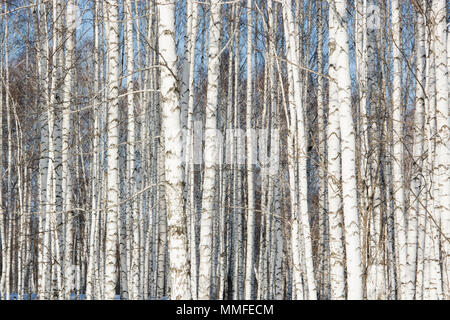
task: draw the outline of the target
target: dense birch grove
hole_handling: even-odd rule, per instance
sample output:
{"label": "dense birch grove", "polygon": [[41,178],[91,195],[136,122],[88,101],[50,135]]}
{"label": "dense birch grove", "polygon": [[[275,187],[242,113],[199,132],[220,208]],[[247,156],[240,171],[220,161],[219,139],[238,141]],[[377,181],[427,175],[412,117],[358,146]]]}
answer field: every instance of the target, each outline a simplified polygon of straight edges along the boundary
{"label": "dense birch grove", "polygon": [[445,0],[178,0],[2,0],[0,6],[0,248],[0,299],[440,299],[450,299],[450,135],[449,100],[450,74],[449,3]]}

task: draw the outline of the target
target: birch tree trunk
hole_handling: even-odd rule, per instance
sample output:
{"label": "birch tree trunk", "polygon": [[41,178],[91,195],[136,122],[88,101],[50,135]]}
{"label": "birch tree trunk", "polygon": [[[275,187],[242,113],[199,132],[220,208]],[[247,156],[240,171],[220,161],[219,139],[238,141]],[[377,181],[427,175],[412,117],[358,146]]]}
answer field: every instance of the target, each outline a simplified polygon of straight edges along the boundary
{"label": "birch tree trunk", "polygon": [[253,299],[253,289],[254,277],[255,255],[254,243],[255,231],[255,208],[254,179],[254,169],[253,171],[255,153],[254,144],[254,130],[252,127],[252,114],[253,92],[252,88],[253,76],[253,44],[252,35],[254,26],[252,20],[253,11],[252,13],[253,1],[251,0],[247,0],[247,74],[246,97],[246,142],[247,154],[246,158],[247,188],[247,235],[245,273],[244,298],[248,300]]}
{"label": "birch tree trunk", "polygon": [[188,23],[187,32],[189,32],[188,41],[188,50],[185,54],[189,55],[188,100],[187,128],[186,147],[186,156],[185,160],[186,172],[185,177],[186,177],[188,193],[186,205],[190,231],[189,236],[189,247],[191,272],[191,290],[193,299],[197,299],[197,236],[196,232],[197,224],[197,216],[195,194],[195,179],[194,142],[193,123],[195,80],[194,76],[195,66],[195,53],[198,28],[198,5],[188,0],[188,11],[187,15]]}
{"label": "birch tree trunk", "polygon": [[169,269],[171,281],[171,299],[190,299],[191,295],[189,267],[187,248],[186,227],[186,217],[183,205],[182,168],[181,152],[182,148],[180,114],[180,109],[175,76],[176,69],[175,26],[175,4],[169,0],[165,0],[158,3],[159,17],[158,35],[161,66],[161,95],[162,125],[164,129],[165,151],[165,187],[167,206],[168,238],[169,262]]}
{"label": "birch tree trunk", "polygon": [[73,60],[75,39],[76,35],[75,14],[75,4],[73,0],[69,0],[67,4],[66,10],[68,33],[68,37],[66,43],[65,71],[66,75],[64,80],[63,99],[63,105],[62,109],[63,114],[62,125],[62,180],[63,209],[66,219],[65,242],[64,270],[65,294],[65,299],[70,299],[70,295],[75,286],[74,281],[73,258],[74,254],[73,247],[73,237],[72,204],[72,183],[70,163],[71,163],[71,152],[70,148],[71,132],[71,98],[73,75]]}
{"label": "birch tree trunk", "polygon": [[309,211],[307,197],[307,191],[308,187],[307,178],[307,138],[305,132],[305,127],[304,108],[302,102],[302,93],[299,76],[299,69],[297,64],[300,60],[298,56],[298,46],[296,42],[295,29],[292,15],[291,2],[287,0],[284,7],[285,12],[284,16],[287,21],[287,34],[289,43],[287,55],[289,63],[293,63],[292,72],[292,79],[293,93],[294,112],[296,113],[297,135],[296,145],[298,149],[298,203],[299,209],[298,213],[299,217],[300,231],[302,235],[302,240],[304,248],[304,255],[306,271],[305,274],[307,286],[308,287],[307,294],[308,299],[313,300],[317,299],[314,269],[313,266],[312,243],[309,219]]}
{"label": "birch tree trunk", "polygon": [[414,121],[413,169],[410,193],[410,203],[408,215],[407,254],[408,272],[407,295],[411,298],[417,298],[416,283],[418,268],[421,258],[418,263],[416,260],[419,255],[418,251],[422,250],[420,241],[418,241],[421,237],[422,229],[426,213],[423,206],[426,201],[425,194],[425,180],[422,172],[424,148],[424,140],[425,134],[424,109],[425,62],[426,58],[425,49],[425,28],[424,19],[422,13],[417,13],[417,19],[416,50],[416,55],[417,63],[416,70],[417,76]]}
{"label": "birch tree trunk", "polygon": [[436,75],[436,160],[437,171],[435,174],[436,184],[439,192],[435,195],[435,201],[438,201],[438,207],[441,224],[442,235],[440,236],[441,240],[442,268],[442,291],[445,295],[444,298],[449,299],[450,295],[450,200],[450,160],[449,107],[448,100],[449,96],[448,77],[447,54],[447,35],[446,18],[447,14],[446,1],[442,0],[434,0],[432,6],[435,24],[433,37],[436,63],[435,69]]}
{"label": "birch tree trunk", "polygon": [[120,194],[119,187],[119,101],[119,30],[119,5],[106,2],[104,3],[107,21],[106,46],[109,56],[109,62],[107,76],[109,101],[108,106],[107,134],[108,138],[107,160],[108,162],[107,185],[106,237],[105,248],[105,297],[110,300],[115,299],[117,280],[117,269],[116,246],[119,238],[118,231],[119,205]]}
{"label": "birch tree trunk", "polygon": [[330,274],[331,296],[331,300],[345,299],[345,261],[343,241],[343,228],[341,190],[341,172],[340,168],[341,158],[341,147],[340,140],[341,138],[339,116],[339,104],[337,78],[338,55],[339,53],[336,49],[336,39],[332,36],[336,34],[338,26],[336,22],[334,9],[330,6],[329,13],[329,28],[330,32],[329,47],[329,87],[328,124],[326,129],[327,139],[327,158],[328,210],[329,222],[330,256]]}
{"label": "birch tree trunk", "polygon": [[330,21],[333,20],[337,27],[335,38],[335,47],[331,46],[330,51],[337,50],[336,69],[336,76],[338,95],[340,107],[339,110],[339,116],[341,135],[342,179],[343,208],[345,231],[346,256],[347,274],[347,299],[362,299],[363,295],[362,288],[362,271],[361,258],[359,214],[357,204],[356,169],[356,150],[355,148],[356,140],[353,123],[351,104],[351,90],[348,37],[346,24],[347,20],[347,13],[346,2],[343,0],[336,0],[331,3],[330,10],[331,14]]}
{"label": "birch tree trunk", "polygon": [[393,78],[393,99],[392,97],[393,110],[393,170],[392,168],[394,210],[395,228],[397,243],[398,256],[400,297],[403,299],[412,299],[406,292],[407,278],[407,264],[406,257],[407,253],[405,223],[404,209],[403,168],[403,116],[401,100],[401,56],[400,49],[401,45],[400,22],[400,9],[398,0],[391,0],[392,11],[393,55],[394,63]]}
{"label": "birch tree trunk", "polygon": [[140,278],[139,275],[139,239],[138,202],[134,200],[134,195],[136,191],[136,181],[135,176],[138,174],[135,162],[135,156],[136,152],[135,147],[135,117],[134,86],[134,59],[133,24],[132,5],[131,1],[127,0],[124,4],[124,8],[126,20],[126,39],[125,39],[127,55],[126,54],[127,76],[127,110],[128,114],[127,133],[127,175],[129,184],[128,191],[128,208],[127,223],[129,226],[131,241],[132,252],[130,252],[131,256],[130,275],[131,278],[130,299],[141,299],[139,287]]}
{"label": "birch tree trunk", "polygon": [[215,192],[214,188],[216,181],[216,166],[219,159],[216,133],[217,127],[218,94],[219,76],[219,55],[220,33],[220,1],[213,1],[211,4],[209,46],[208,71],[208,79],[205,129],[205,167],[203,184],[202,207],[202,213],[200,223],[200,239],[199,252],[200,254],[198,299],[211,299],[212,243],[212,237],[213,217],[216,208],[215,203]]}

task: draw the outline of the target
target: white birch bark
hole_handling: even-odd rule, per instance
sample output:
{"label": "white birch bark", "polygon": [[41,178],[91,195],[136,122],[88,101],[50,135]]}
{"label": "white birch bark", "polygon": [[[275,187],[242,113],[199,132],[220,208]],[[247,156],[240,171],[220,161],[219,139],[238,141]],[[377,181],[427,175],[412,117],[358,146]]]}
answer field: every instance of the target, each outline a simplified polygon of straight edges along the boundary
{"label": "white birch bark", "polygon": [[277,26],[275,17],[276,9],[274,1],[268,0],[268,6],[269,42],[269,58],[268,62],[270,101],[272,116],[272,121],[271,128],[273,129],[271,136],[269,179],[272,186],[268,189],[269,194],[272,193],[268,201],[271,211],[272,218],[270,251],[268,256],[269,258],[269,265],[273,266],[269,270],[269,297],[278,300],[282,299],[282,268],[281,264],[283,247],[281,209],[280,196],[281,198],[280,185],[280,163],[279,159],[280,155],[280,137],[273,133],[275,130],[279,130],[280,126],[280,119],[278,107],[275,57],[276,55],[276,48],[275,46]]}
{"label": "white birch bark", "polygon": [[407,263],[406,259],[407,255],[405,222],[404,208],[403,167],[403,117],[401,97],[401,54],[400,13],[400,8],[398,0],[391,0],[392,12],[393,53],[394,64],[393,75],[393,96],[392,100],[393,108],[393,157],[392,161],[394,214],[396,238],[396,244],[398,255],[399,281],[400,296],[403,300],[412,298],[406,293],[407,273]]}
{"label": "white birch bark", "polygon": [[213,215],[215,211],[215,190],[216,168],[218,159],[217,138],[216,134],[217,122],[218,96],[219,74],[219,68],[220,20],[220,1],[212,1],[211,6],[209,40],[208,75],[207,100],[205,116],[206,117],[205,128],[205,147],[204,156],[205,166],[203,182],[202,207],[202,213],[200,223],[200,239],[199,252],[200,256],[199,271],[198,299],[210,299],[211,295],[212,239]]}
{"label": "white birch bark", "polygon": [[75,4],[73,0],[69,0],[66,7],[67,27],[67,33],[65,65],[65,71],[66,75],[64,81],[64,87],[62,96],[63,104],[62,110],[63,114],[62,125],[62,185],[63,209],[66,220],[65,240],[64,271],[64,277],[65,299],[70,299],[70,294],[74,288],[74,271],[72,267],[74,254],[73,249],[73,237],[72,204],[72,182],[70,166],[71,160],[70,140],[71,136],[71,107],[72,101],[71,97],[73,76],[73,58],[76,33],[75,16]]}
{"label": "white birch bark", "polygon": [[[426,200],[425,195],[425,180],[422,173],[425,131],[424,124],[425,65],[426,56],[425,53],[425,27],[422,13],[417,13],[416,53],[416,92],[414,122],[413,167],[410,194],[410,203],[408,215],[407,254],[408,272],[407,279],[408,281],[406,290],[407,294],[410,298],[417,298],[416,291],[416,282],[418,269],[417,265],[421,263],[421,260],[418,254],[419,250],[423,249],[419,240],[421,236],[422,230],[421,226],[425,220],[425,209],[423,206]],[[419,257],[419,262],[415,260]]]}
{"label": "white birch bark", "polygon": [[106,223],[105,262],[105,297],[110,300],[115,299],[117,279],[117,266],[116,247],[119,236],[118,233],[119,197],[120,197],[119,184],[119,102],[118,98],[119,90],[119,5],[106,2],[104,4],[107,20],[106,47],[109,54],[109,62],[107,76],[108,88],[107,86],[109,100],[108,107],[107,133],[108,139],[107,160],[108,164],[107,183],[107,200]]}
{"label": "white birch bark", "polygon": [[434,183],[437,187],[437,192],[435,195],[435,201],[437,201],[442,233],[441,237],[442,271],[442,291],[447,299],[450,297],[450,283],[449,285],[450,262],[450,160],[449,106],[448,101],[449,90],[448,85],[447,48],[447,29],[446,25],[447,9],[445,0],[434,0],[432,6],[435,24],[433,38],[435,54],[436,92],[436,149],[435,158],[437,170]]}
{"label": "white birch bark", "polygon": [[345,299],[345,262],[343,242],[343,228],[341,190],[341,178],[340,165],[341,161],[340,146],[340,133],[339,110],[338,87],[336,82],[337,76],[338,51],[336,49],[336,40],[334,36],[337,32],[337,26],[332,7],[330,8],[329,15],[329,30],[330,34],[329,45],[329,69],[328,73],[330,78],[329,87],[329,93],[328,124],[326,129],[327,139],[327,162],[328,206],[329,228],[330,250],[330,272],[331,300]]}
{"label": "white birch bark", "polygon": [[329,50],[337,50],[336,75],[338,94],[340,107],[339,111],[339,115],[341,135],[342,179],[343,208],[345,231],[347,278],[347,299],[362,299],[363,295],[362,288],[362,274],[361,255],[359,214],[357,204],[356,169],[356,140],[353,122],[351,104],[351,90],[348,37],[346,24],[347,20],[347,13],[346,2],[342,0],[335,0],[330,7],[331,16],[329,20],[334,19],[337,26],[335,37],[336,46]]}
{"label": "white birch bark", "polygon": [[[296,171],[295,140],[297,122],[296,119],[295,103],[294,101],[295,97],[293,81],[293,68],[291,63],[288,63],[287,67],[289,80],[288,81],[289,111],[290,119],[287,120],[288,135],[287,140],[288,145],[287,148],[288,166],[289,180],[289,188],[291,212],[291,243],[290,245],[292,253],[292,276],[294,284],[293,290],[297,299],[303,299],[304,291],[302,280],[302,271],[300,257],[301,248],[299,238],[299,221],[297,189],[296,181],[297,179]],[[288,26],[286,15],[287,11],[283,8],[283,23],[287,34],[286,38],[289,39]],[[287,40],[286,45],[288,49],[288,57],[291,61],[291,55],[292,49],[289,49],[291,45],[289,40]]]}
{"label": "white birch bark", "polygon": [[[423,293],[422,298],[427,300],[440,298],[442,293],[442,277],[439,261],[439,251],[440,247],[439,234],[440,217],[439,202],[439,191],[437,187],[438,178],[437,174],[438,170],[436,158],[437,134],[437,114],[436,109],[437,105],[436,96],[436,60],[435,41],[433,41],[433,36],[434,28],[426,28],[427,34],[427,43],[426,88],[426,99],[425,108],[426,112],[427,144],[427,181],[429,186],[427,197],[427,211],[426,220],[424,224],[425,227],[423,267]],[[428,18],[434,16],[434,11],[430,10]]]}
{"label": "white birch bark", "polygon": [[[234,189],[237,190],[241,189],[242,175],[241,168],[243,164],[243,158],[244,154],[243,149],[244,139],[243,135],[240,135],[241,131],[240,126],[241,121],[240,116],[239,98],[240,72],[240,48],[239,44],[240,34],[240,29],[239,27],[241,14],[239,8],[236,17],[236,41],[234,73],[234,127],[235,139],[233,139],[234,161],[234,172],[233,181]],[[233,200],[234,210],[233,215],[234,223],[232,239],[234,256],[233,275],[233,288],[232,295],[233,299],[243,299],[244,292],[242,267],[243,261],[243,237],[242,226],[243,222],[242,209],[242,196],[241,192],[234,192]]]}
{"label": "white birch bark", "polygon": [[99,73],[100,69],[99,58],[99,25],[98,16],[99,6],[96,0],[95,0],[93,6],[93,42],[95,54],[93,56],[93,67],[94,71],[93,86],[96,93],[93,100],[94,134],[92,146],[93,157],[92,158],[92,175],[96,178],[92,179],[91,190],[92,197],[91,206],[92,212],[90,216],[90,220],[88,254],[88,263],[86,273],[86,299],[93,299],[95,292],[94,293],[96,267],[97,259],[96,254],[98,227],[98,213],[97,211],[99,207],[99,190],[100,162],[99,158],[100,146],[100,133],[99,129],[100,123],[100,107],[99,109],[100,99],[99,95],[100,93]]}
{"label": "white birch bark", "polygon": [[[318,140],[318,151],[319,155],[318,172],[318,191],[319,201],[318,205],[319,213],[319,243],[320,247],[319,252],[319,260],[318,281],[320,292],[321,299],[329,297],[329,262],[327,258],[329,255],[328,218],[327,212],[328,208],[327,203],[327,196],[326,161],[325,151],[326,144],[325,115],[325,107],[323,98],[324,90],[324,77],[318,75],[317,82],[317,118]],[[323,29],[324,21],[322,4],[319,4],[317,10],[317,67],[319,74],[323,74]]]}
{"label": "white birch bark", "polygon": [[245,272],[244,299],[248,300],[253,299],[254,267],[255,263],[254,236],[255,238],[255,216],[254,171],[253,169],[255,152],[254,147],[255,140],[254,135],[254,131],[252,127],[252,114],[253,92],[252,88],[253,82],[253,41],[252,37],[254,26],[252,20],[253,12],[253,0],[247,0],[247,74],[246,97],[246,153],[247,193],[247,234]]}
{"label": "white birch bark", "polygon": [[135,120],[134,83],[133,79],[135,71],[134,60],[133,24],[132,5],[131,1],[127,0],[124,4],[124,8],[126,21],[126,35],[125,39],[126,47],[127,93],[127,116],[128,120],[127,125],[127,164],[128,198],[128,206],[127,222],[130,232],[128,235],[132,239],[127,239],[131,244],[132,252],[130,252],[131,256],[130,274],[131,280],[131,286],[129,289],[130,299],[141,299],[139,287],[140,280],[139,269],[139,237],[138,202],[134,200],[134,195],[136,191],[136,178],[137,170],[135,162],[135,139],[135,128],[136,118]]}
{"label": "white birch bark", "polygon": [[181,151],[182,147],[181,134],[180,111],[175,79],[176,66],[175,33],[175,4],[169,0],[158,3],[159,17],[159,29],[158,36],[162,67],[161,68],[161,90],[162,124],[164,128],[165,151],[165,175],[167,210],[168,233],[169,269],[171,281],[171,299],[191,299],[186,232],[186,218],[183,206],[182,167]]}
{"label": "white birch bark", "polygon": [[187,21],[189,34],[188,39],[189,43],[188,47],[189,61],[189,74],[188,79],[189,83],[187,120],[186,154],[185,160],[186,172],[185,176],[187,183],[188,193],[186,205],[190,231],[189,236],[189,244],[191,283],[192,298],[197,299],[197,249],[196,232],[197,220],[195,194],[195,179],[194,144],[193,121],[194,106],[195,80],[194,76],[195,64],[195,51],[198,28],[198,5],[188,0],[188,12]]}
{"label": "white birch bark", "polygon": [[317,299],[314,269],[313,266],[312,243],[309,219],[309,211],[307,197],[307,191],[308,187],[307,182],[307,138],[305,132],[305,126],[304,109],[302,101],[302,91],[299,76],[299,69],[297,64],[300,60],[298,56],[298,47],[296,42],[295,29],[292,17],[291,2],[287,0],[284,7],[285,12],[284,15],[287,20],[287,28],[289,45],[287,54],[289,61],[293,64],[292,77],[293,95],[294,93],[293,101],[296,114],[297,129],[298,165],[298,203],[299,209],[298,213],[301,230],[303,237],[302,241],[304,246],[305,272],[306,282],[308,287],[307,298],[311,300]]}

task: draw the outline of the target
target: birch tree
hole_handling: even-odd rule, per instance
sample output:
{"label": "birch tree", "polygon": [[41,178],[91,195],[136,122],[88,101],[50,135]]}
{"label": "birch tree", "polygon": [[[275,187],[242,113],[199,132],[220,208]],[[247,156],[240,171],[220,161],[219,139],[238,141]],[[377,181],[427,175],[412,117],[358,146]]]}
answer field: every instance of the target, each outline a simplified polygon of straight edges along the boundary
{"label": "birch tree", "polygon": [[335,81],[339,80],[337,84],[338,97],[340,106],[339,111],[339,118],[341,134],[341,156],[343,160],[341,169],[342,171],[342,186],[343,208],[345,231],[346,258],[347,272],[347,295],[348,299],[362,299],[363,294],[362,289],[362,275],[359,218],[357,203],[356,174],[356,162],[355,135],[352,114],[350,96],[350,70],[349,58],[348,37],[346,25],[347,17],[346,2],[338,0],[331,3],[330,10],[330,21],[336,24],[335,47],[331,46],[330,50],[337,50],[336,69],[336,77]]}
{"label": "birch tree", "polygon": [[119,191],[119,154],[118,150],[119,138],[119,102],[118,98],[119,72],[119,5],[107,2],[104,4],[107,19],[106,28],[106,47],[108,52],[109,60],[107,76],[108,76],[108,88],[107,86],[109,100],[108,107],[107,134],[108,138],[107,151],[108,170],[107,173],[107,187],[108,193],[106,219],[105,262],[105,297],[108,299],[114,299],[116,294],[117,274],[116,272],[117,268],[116,247],[118,239]]}
{"label": "birch tree", "polygon": [[247,184],[248,188],[247,211],[247,239],[246,252],[244,298],[253,299],[253,289],[255,257],[254,247],[255,225],[255,211],[254,178],[254,174],[253,170],[254,162],[254,140],[252,124],[252,114],[253,92],[252,88],[253,68],[252,62],[253,60],[253,41],[252,37],[254,25],[253,26],[252,11],[253,5],[252,0],[247,0],[247,67],[246,102],[246,153]]}
{"label": "birch tree", "polygon": [[439,190],[435,197],[435,201],[438,201],[438,208],[441,221],[441,228],[444,232],[441,236],[441,247],[443,258],[442,265],[443,263],[443,287],[442,289],[447,299],[449,292],[449,260],[450,244],[449,240],[450,230],[450,192],[449,164],[450,154],[449,150],[450,140],[449,130],[448,101],[448,66],[446,69],[447,55],[446,37],[448,37],[446,29],[446,1],[433,1],[432,7],[435,19],[434,33],[433,38],[436,61],[436,128],[437,137],[436,146],[436,159],[437,173],[436,182]]}
{"label": "birch tree", "polygon": [[167,210],[168,236],[169,262],[169,269],[171,281],[171,299],[191,299],[189,266],[187,252],[187,243],[185,227],[186,218],[183,206],[181,143],[180,109],[176,86],[175,71],[176,58],[175,43],[175,26],[174,22],[175,4],[168,0],[158,4],[159,17],[158,34],[160,58],[162,64],[161,71],[161,94],[162,124],[164,128],[165,162],[165,175]]}

